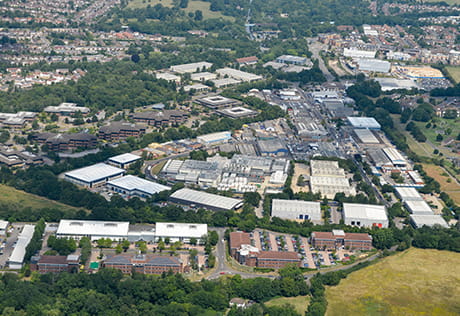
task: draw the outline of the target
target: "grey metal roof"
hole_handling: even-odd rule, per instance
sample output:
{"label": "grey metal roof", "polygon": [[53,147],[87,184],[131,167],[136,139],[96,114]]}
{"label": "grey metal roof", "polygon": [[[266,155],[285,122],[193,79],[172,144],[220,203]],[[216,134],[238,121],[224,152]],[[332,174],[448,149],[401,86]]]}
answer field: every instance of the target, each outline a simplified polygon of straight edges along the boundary
{"label": "grey metal roof", "polygon": [[77,179],[82,181],[89,182],[93,182],[102,179],[115,176],[119,174],[125,173],[124,169],[117,168],[103,163],[99,163],[94,165],[89,166],[78,169],[65,173],[65,176]]}
{"label": "grey metal roof", "polygon": [[132,191],[136,190],[144,192],[148,194],[153,194],[158,193],[162,191],[170,190],[171,188],[167,186],[161,184],[146,180],[142,178],[132,175],[128,175],[123,177],[109,181],[106,185],[112,185],[123,189],[127,191]]}
{"label": "grey metal roof", "polygon": [[174,192],[171,196],[171,198],[179,199],[193,204],[194,203],[218,208],[227,209],[229,210],[237,207],[241,205],[242,201],[238,199],[227,197],[222,196],[205,192],[184,188]]}

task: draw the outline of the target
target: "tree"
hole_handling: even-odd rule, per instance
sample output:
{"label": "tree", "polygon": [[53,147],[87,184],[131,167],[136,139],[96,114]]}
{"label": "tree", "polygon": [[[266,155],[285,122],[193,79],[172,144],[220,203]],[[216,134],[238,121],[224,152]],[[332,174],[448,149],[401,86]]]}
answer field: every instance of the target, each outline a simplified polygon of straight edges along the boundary
{"label": "tree", "polygon": [[194,246],[197,245],[197,239],[194,237],[193,236],[190,240],[190,244]]}
{"label": "tree", "polygon": [[197,21],[201,21],[203,18],[203,14],[201,10],[196,10],[194,15],[194,19]]}
{"label": "tree", "polygon": [[131,243],[127,240],[126,239],[122,241],[121,245],[124,251],[126,252],[129,248]]}
{"label": "tree", "polygon": [[131,55],[131,61],[135,63],[138,63],[140,60],[140,56],[138,54],[135,54]]}

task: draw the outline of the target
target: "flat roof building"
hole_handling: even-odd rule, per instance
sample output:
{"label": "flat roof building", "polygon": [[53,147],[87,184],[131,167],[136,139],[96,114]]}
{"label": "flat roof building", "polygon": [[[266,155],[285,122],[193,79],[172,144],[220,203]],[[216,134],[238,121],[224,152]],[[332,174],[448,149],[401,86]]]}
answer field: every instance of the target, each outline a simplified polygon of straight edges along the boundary
{"label": "flat roof building", "polygon": [[122,154],[109,158],[108,163],[114,166],[125,169],[129,167],[132,164],[140,160],[141,158],[140,156],[129,153],[124,153],[126,154]]}
{"label": "flat roof building", "polygon": [[334,198],[337,193],[343,193],[347,195],[355,195],[356,193],[355,189],[351,186],[343,168],[340,168],[337,161],[317,160],[311,160],[310,163],[311,175],[309,179],[311,191],[315,193],[319,193],[329,198]]}
{"label": "flat roof building", "polygon": [[272,199],[272,217],[278,217],[283,219],[298,220],[309,220],[316,224],[320,224],[322,220],[320,202],[316,202],[297,200],[292,200]]}
{"label": "flat roof building", "polygon": [[238,70],[231,68],[225,67],[227,68],[217,69],[216,72],[222,77],[223,77],[227,76],[237,80],[240,80],[244,82],[250,82],[260,80],[264,78],[262,76]]}
{"label": "flat roof building", "polygon": [[91,188],[97,187],[103,185],[108,181],[118,178],[125,174],[126,170],[122,169],[102,163],[97,164],[70,171],[64,174],[64,180],[68,181],[81,186]]}
{"label": "flat roof building", "polygon": [[122,240],[127,239],[129,227],[129,222],[101,221],[73,220],[61,220],[56,233],[57,238],[67,238],[80,239],[83,237],[89,237],[92,241],[104,238],[109,238],[113,240]]}
{"label": "flat roof building", "polygon": [[259,112],[243,107],[239,106],[239,107],[226,108],[224,109],[218,110],[215,112],[221,115],[229,117],[234,119],[246,117],[250,117],[257,116]]}
{"label": "flat roof building", "polygon": [[302,57],[290,55],[283,55],[276,58],[276,62],[279,63],[286,64],[303,65],[307,63],[307,59],[306,57]]}
{"label": "flat roof building", "polygon": [[206,62],[199,62],[195,63],[190,63],[186,64],[176,65],[170,67],[170,70],[176,73],[182,74],[189,73],[201,72],[212,67],[213,65],[212,63]]}
{"label": "flat roof building", "polygon": [[390,62],[376,59],[358,59],[357,64],[358,62],[358,66],[361,71],[372,72],[388,73],[389,72],[391,67],[391,63]]}
{"label": "flat roof building", "polygon": [[219,144],[227,142],[231,139],[231,132],[229,131],[223,131],[225,132],[220,132],[202,135],[197,137],[197,141],[205,145],[210,145]]}
{"label": "flat roof building", "polygon": [[201,237],[206,236],[208,232],[207,224],[185,223],[175,223],[157,222],[155,228],[155,233],[157,242],[160,237],[163,241],[166,238],[170,238],[171,242],[179,241],[189,243],[190,239],[194,238],[200,241]]}
{"label": "flat roof building", "polygon": [[446,228],[450,227],[442,217],[441,215],[437,215],[433,214],[429,215],[425,215],[411,214],[410,217],[411,222],[415,228],[420,228],[424,226],[427,226],[432,227],[436,225]]}
{"label": "flat roof building", "polygon": [[404,204],[406,208],[411,214],[420,215],[430,215],[434,214],[433,211],[429,205],[423,200],[409,200],[404,202]]}
{"label": "flat roof building", "polygon": [[216,96],[210,96],[195,100],[198,103],[204,106],[214,109],[239,105],[241,102],[237,100],[224,97],[219,95],[214,95]]}
{"label": "flat roof building", "polygon": [[170,196],[170,200],[175,203],[198,207],[202,207],[208,209],[217,211],[228,210],[234,210],[239,208],[243,205],[243,201],[238,199],[232,198],[195,190],[184,188],[175,192]]}
{"label": "flat roof building", "polygon": [[23,229],[19,236],[15,246],[8,260],[8,265],[10,269],[21,269],[23,265],[26,252],[26,249],[30,242],[32,238],[35,231],[35,225],[24,225]]}
{"label": "flat roof building", "polygon": [[352,250],[372,250],[372,238],[369,234],[361,233],[346,233],[342,230],[334,230],[331,232],[311,232],[311,244],[314,248],[319,249],[335,250],[337,249],[344,248]]}
{"label": "flat roof building", "polygon": [[80,112],[83,114],[88,114],[90,111],[90,109],[86,107],[81,107],[74,103],[61,103],[60,105],[56,106],[51,106],[45,107],[44,111],[47,113],[53,113],[63,115],[67,115],[67,116],[75,113]]}
{"label": "flat roof building", "polygon": [[376,118],[368,117],[347,117],[348,122],[355,128],[360,129],[365,129],[380,130],[381,126],[375,119]]}
{"label": "flat roof building", "polygon": [[388,219],[385,206],[380,205],[362,204],[347,203],[343,203],[343,212],[345,224],[348,225],[362,227],[371,227],[388,228]]}
{"label": "flat roof building", "polygon": [[146,180],[142,178],[132,175],[128,175],[123,177],[112,180],[107,182],[106,186],[112,191],[120,194],[127,197],[134,197],[147,198],[157,193],[172,189],[169,187],[161,184]]}
{"label": "flat roof building", "polygon": [[9,222],[8,221],[0,220],[0,236],[4,236],[6,235],[8,226],[9,226]]}
{"label": "flat roof building", "polygon": [[423,201],[423,199],[420,194],[415,188],[409,187],[396,187],[395,189],[398,196],[403,202],[410,201]]}
{"label": "flat roof building", "polygon": [[389,147],[388,148],[384,148],[382,149],[385,154],[390,160],[394,166],[399,167],[406,167],[408,163],[407,162],[406,160],[397,149]]}
{"label": "flat roof building", "polygon": [[375,136],[371,130],[365,129],[355,129],[353,130],[356,135],[361,143],[366,144],[379,144],[380,142]]}

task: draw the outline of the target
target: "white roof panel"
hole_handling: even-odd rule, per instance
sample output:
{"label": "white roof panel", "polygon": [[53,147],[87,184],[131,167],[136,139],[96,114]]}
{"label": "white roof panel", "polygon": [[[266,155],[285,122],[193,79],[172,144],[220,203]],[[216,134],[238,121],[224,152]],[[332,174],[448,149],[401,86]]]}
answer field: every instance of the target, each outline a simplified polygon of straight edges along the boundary
{"label": "white roof panel", "polygon": [[320,202],[307,201],[297,200],[292,200],[272,199],[272,216],[282,218],[296,218],[297,215],[301,214],[303,215],[308,214],[311,220],[320,221],[321,219],[321,213]]}
{"label": "white roof panel", "polygon": [[161,192],[166,190],[170,190],[171,188],[167,186],[161,184],[146,180],[142,178],[132,175],[128,175],[123,177],[116,179],[107,182],[108,185],[113,185],[124,189],[128,191],[132,191],[136,190],[144,192],[149,194],[153,194]]}
{"label": "white roof panel", "polygon": [[385,221],[388,219],[386,213],[385,206],[380,205],[362,204],[347,203],[343,203],[343,210],[345,218],[360,218],[372,220],[376,220]]}
{"label": "white roof panel", "polygon": [[203,235],[207,235],[207,224],[183,223],[171,223],[157,222],[155,227],[155,235],[159,237],[184,237],[195,238],[200,239]]}
{"label": "white roof panel", "polygon": [[170,197],[186,201],[203,205],[207,205],[211,207],[215,207],[229,210],[235,208],[241,204],[242,204],[242,200],[237,199],[218,195],[186,188],[184,188],[174,192]]}
{"label": "white roof panel", "polygon": [[380,129],[381,125],[372,117],[347,117],[347,119],[353,127],[360,128],[365,128]]}
{"label": "white roof panel", "polygon": [[122,154],[109,158],[109,162],[110,161],[120,164],[123,164],[133,162],[138,160],[142,158],[140,156],[129,153],[125,153],[123,154]]}
{"label": "white roof panel", "polygon": [[418,215],[414,214],[409,216],[417,228],[419,228],[423,226],[431,226],[429,227],[436,225],[436,224],[441,226],[447,228],[449,227],[445,220],[443,219],[441,215]]}
{"label": "white roof panel", "polygon": [[65,173],[65,176],[78,179],[79,180],[87,182],[91,182],[106,178],[115,176],[119,174],[125,173],[125,170],[103,163],[99,163],[94,165],[89,166],[78,169]]}
{"label": "white roof panel", "polygon": [[420,194],[415,188],[409,187],[396,187],[395,189],[398,195],[401,199],[403,201],[414,201],[418,200],[423,201],[423,199]]}
{"label": "white roof panel", "polygon": [[92,235],[115,236],[127,236],[129,228],[129,222],[100,221],[71,220],[61,220],[58,227],[57,234],[60,235],[78,235],[76,236],[85,235],[92,236]]}

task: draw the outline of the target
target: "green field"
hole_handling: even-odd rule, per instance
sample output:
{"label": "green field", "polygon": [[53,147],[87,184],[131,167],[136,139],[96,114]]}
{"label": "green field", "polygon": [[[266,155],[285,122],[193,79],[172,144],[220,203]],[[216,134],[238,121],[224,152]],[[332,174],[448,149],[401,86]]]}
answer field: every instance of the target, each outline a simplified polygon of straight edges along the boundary
{"label": "green field", "polygon": [[[194,0],[189,0],[187,8],[183,9],[186,13],[192,12],[193,13],[198,10],[202,11],[203,15],[203,19],[221,18],[229,20],[234,22],[234,17],[225,16],[218,12],[211,11],[210,8],[211,3],[209,2]],[[173,7],[173,0],[130,0],[127,7],[130,8],[143,8],[149,5],[153,7],[158,4],[161,4],[166,7]]]}
{"label": "green field", "polygon": [[[455,82],[455,83],[459,83],[460,81],[460,67],[448,66],[447,65],[446,69],[449,74]],[[459,1],[460,3],[460,0]]]}
{"label": "green field", "polygon": [[294,306],[295,310],[301,315],[304,315],[307,308],[309,304],[310,298],[309,296],[300,296],[296,297],[282,297],[273,299],[266,302],[265,305],[270,306],[283,306],[287,304]]}
{"label": "green field", "polygon": [[10,206],[14,206],[20,209],[31,208],[32,210],[37,209],[49,208],[58,209],[64,211],[69,211],[74,212],[78,209],[70,206],[57,202],[35,195],[22,191],[6,185],[0,184],[0,204],[4,204]]}
{"label": "green field", "polygon": [[460,315],[460,309],[460,258],[460,253],[444,251],[418,249],[412,248],[406,251],[386,258],[371,266],[350,274],[346,279],[342,280],[338,286],[327,288],[326,295],[328,303],[327,316],[358,315]]}
{"label": "green field", "polygon": [[458,5],[460,4],[460,0],[431,0],[427,1],[422,1],[425,2],[431,3],[440,2],[445,2],[450,5]]}

